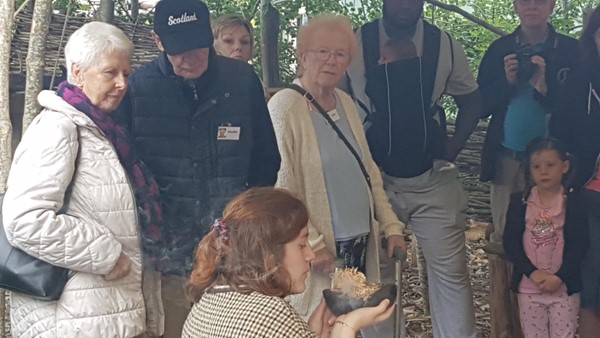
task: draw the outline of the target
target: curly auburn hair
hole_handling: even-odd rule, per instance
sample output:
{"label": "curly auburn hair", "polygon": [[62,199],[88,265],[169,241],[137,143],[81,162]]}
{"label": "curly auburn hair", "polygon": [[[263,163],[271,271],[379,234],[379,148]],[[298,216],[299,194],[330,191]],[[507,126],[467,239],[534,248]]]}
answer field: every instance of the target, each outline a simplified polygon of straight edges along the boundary
{"label": "curly auburn hair", "polygon": [[228,285],[238,292],[244,293],[259,292],[266,295],[284,297],[290,294],[292,285],[289,274],[282,266],[284,255],[284,245],[298,237],[303,228],[307,227],[308,213],[302,202],[283,189],[266,188],[254,188],[242,193],[229,202],[224,211],[222,221],[229,230],[228,240],[223,240],[216,229],[212,229],[200,242],[195,255],[195,265],[190,277],[187,288],[188,294],[193,301],[197,302],[206,290],[216,285]]}

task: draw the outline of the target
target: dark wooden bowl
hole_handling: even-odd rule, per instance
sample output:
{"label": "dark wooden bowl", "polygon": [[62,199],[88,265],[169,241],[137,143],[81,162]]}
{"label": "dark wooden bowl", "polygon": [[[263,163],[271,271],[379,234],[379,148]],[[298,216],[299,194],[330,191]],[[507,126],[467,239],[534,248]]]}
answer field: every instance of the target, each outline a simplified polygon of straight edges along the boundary
{"label": "dark wooden bowl", "polygon": [[339,316],[360,308],[375,306],[385,299],[389,299],[392,304],[396,301],[397,286],[393,284],[384,284],[381,288],[374,293],[366,300],[354,297],[351,297],[343,293],[327,289],[323,291],[324,298],[330,310],[337,316]]}

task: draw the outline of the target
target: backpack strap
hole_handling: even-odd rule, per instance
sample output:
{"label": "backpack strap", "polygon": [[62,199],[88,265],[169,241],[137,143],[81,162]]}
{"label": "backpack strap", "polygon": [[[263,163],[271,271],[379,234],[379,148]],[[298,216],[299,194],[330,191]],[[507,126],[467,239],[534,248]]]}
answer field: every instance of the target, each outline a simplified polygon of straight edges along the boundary
{"label": "backpack strap", "polygon": [[366,24],[361,27],[361,36],[363,52],[364,66],[365,72],[367,72],[373,67],[377,65],[380,57],[380,50],[379,27],[379,20],[375,20]]}
{"label": "backpack strap", "polygon": [[301,94],[308,102],[312,104],[323,117],[336,133],[346,146],[355,158],[362,172],[367,184],[370,191],[372,191],[372,185],[370,176],[360,156],[349,141],[341,130],[329,115],[315,99],[312,94],[311,94],[297,84],[292,84],[287,87],[294,90]]}
{"label": "backpack strap", "polygon": [[[427,102],[433,102],[438,101],[433,99],[433,92],[435,85],[438,67],[440,51],[441,31],[439,28],[423,20],[423,39],[422,62],[423,99]],[[429,108],[433,108],[436,103],[432,103]]]}

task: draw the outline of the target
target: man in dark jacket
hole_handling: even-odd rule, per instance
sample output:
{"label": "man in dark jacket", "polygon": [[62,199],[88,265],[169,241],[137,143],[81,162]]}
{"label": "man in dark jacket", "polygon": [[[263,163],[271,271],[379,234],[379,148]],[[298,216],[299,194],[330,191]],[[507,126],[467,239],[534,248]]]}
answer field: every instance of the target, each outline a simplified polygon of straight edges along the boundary
{"label": "man in dark jacket", "polygon": [[575,65],[578,59],[578,44],[576,40],[556,32],[547,21],[555,6],[555,0],[513,0],[514,8],[522,24],[512,33],[493,42],[484,56],[480,65],[478,79],[484,105],[482,118],[491,117],[482,152],[480,180],[491,181],[491,198],[492,218],[494,229],[490,236],[491,242],[501,243],[507,210],[511,194],[524,189],[523,171],[520,167],[524,151],[529,141],[536,137],[547,135],[547,118],[552,106],[556,104],[559,87],[569,69]]}
{"label": "man in dark jacket", "polygon": [[169,246],[162,257],[157,257],[157,269],[162,273],[162,298],[165,316],[165,338],[180,337],[182,327],[191,306],[184,293],[185,278],[191,270],[194,250],[200,239],[209,231],[214,219],[219,217],[225,204],[233,197],[249,187],[275,184],[280,161],[276,140],[260,81],[250,65],[240,61],[216,55],[213,46],[213,38],[207,6],[198,0],[162,0],[156,5],[153,36],[158,47],[162,52],[156,60],[138,69],[130,76],[128,96],[122,102],[121,113],[128,120],[132,134],[143,159],[153,172],[160,187],[164,208],[165,220],[162,231]]}

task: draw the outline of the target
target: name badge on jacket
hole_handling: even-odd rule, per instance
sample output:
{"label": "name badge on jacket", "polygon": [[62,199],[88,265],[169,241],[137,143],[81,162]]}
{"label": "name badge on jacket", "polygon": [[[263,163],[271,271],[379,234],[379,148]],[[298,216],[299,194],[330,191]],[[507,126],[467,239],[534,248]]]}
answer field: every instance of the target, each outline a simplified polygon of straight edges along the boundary
{"label": "name badge on jacket", "polygon": [[333,122],[337,122],[340,118],[340,116],[337,111],[337,109],[334,109],[326,113],[331,117],[331,118]]}
{"label": "name badge on jacket", "polygon": [[221,140],[238,141],[240,138],[241,127],[227,126],[220,126],[218,127],[217,136],[217,140]]}

